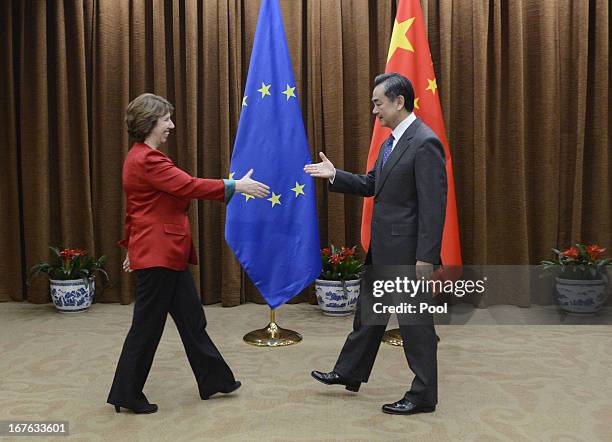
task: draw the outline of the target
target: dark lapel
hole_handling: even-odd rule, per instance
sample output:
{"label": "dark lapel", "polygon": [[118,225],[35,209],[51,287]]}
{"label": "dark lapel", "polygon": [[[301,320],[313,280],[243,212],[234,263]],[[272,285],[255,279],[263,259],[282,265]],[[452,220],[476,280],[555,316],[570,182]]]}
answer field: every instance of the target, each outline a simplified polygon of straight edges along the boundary
{"label": "dark lapel", "polygon": [[[419,127],[422,123],[418,117],[406,130],[398,142],[384,166],[384,167],[379,166],[377,171],[376,180],[375,197],[379,193],[390,173],[401,157],[411,145],[411,140]],[[383,161],[378,161],[381,166]]]}

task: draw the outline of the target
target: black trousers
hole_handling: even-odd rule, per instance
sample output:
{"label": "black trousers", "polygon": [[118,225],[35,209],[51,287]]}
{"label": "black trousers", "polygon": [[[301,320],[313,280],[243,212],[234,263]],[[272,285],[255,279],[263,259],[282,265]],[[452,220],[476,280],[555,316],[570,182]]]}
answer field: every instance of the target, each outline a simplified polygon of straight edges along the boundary
{"label": "black trousers", "polygon": [[226,388],[235,382],[233,374],[205,330],[206,321],[200,298],[189,270],[179,271],[159,267],[136,270],[137,284],[132,325],[125,340],[107,402],[127,408],[137,408],[148,402],[143,390],[158,345],[162,335],[168,312],[172,316],[179,332],[201,396],[212,394]]}
{"label": "black trousers", "polygon": [[[423,324],[422,318],[418,325],[408,325],[402,322],[406,315],[398,315],[400,333],[404,344],[403,349],[409,366],[415,375],[410,390],[405,393],[405,398],[415,404],[424,406],[437,404],[437,339],[432,316],[431,323]],[[347,338],[333,370],[350,381],[361,382],[367,382],[369,377],[386,328],[386,324],[366,325],[362,324],[362,308],[368,308],[368,301],[364,303],[361,294],[357,303],[352,331]],[[390,315],[386,315],[387,323]]]}

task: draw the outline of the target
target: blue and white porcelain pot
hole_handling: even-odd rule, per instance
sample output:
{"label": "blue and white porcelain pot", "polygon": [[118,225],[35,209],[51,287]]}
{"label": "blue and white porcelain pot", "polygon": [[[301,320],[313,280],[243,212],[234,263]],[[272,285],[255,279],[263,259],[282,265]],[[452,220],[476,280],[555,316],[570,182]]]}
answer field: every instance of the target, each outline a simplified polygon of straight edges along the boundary
{"label": "blue and white porcelain pot", "polygon": [[332,316],[344,316],[352,314],[356,307],[357,301],[360,291],[360,279],[345,281],[336,281],[317,279],[315,285],[317,300],[322,312],[327,315]]}
{"label": "blue and white porcelain pot", "polygon": [[569,313],[574,314],[585,315],[594,314],[600,310],[606,301],[606,283],[603,279],[593,280],[577,280],[567,279],[556,277],[557,301],[561,308]]}
{"label": "blue and white porcelain pot", "polygon": [[92,303],[95,292],[95,282],[92,278],[89,283],[86,279],[63,280],[56,280],[50,279],[50,289],[52,300],[58,311],[66,313],[76,312],[80,312],[88,310]]}

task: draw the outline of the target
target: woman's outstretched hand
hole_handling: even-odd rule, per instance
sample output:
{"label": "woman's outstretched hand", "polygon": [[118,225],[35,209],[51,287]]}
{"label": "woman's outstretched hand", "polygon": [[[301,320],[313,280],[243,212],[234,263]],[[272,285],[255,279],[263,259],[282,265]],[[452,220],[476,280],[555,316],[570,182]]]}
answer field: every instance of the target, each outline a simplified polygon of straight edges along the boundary
{"label": "woman's outstretched hand", "polygon": [[253,174],[253,169],[251,169],[240,179],[235,181],[235,191],[238,192],[254,196],[254,197],[261,198],[265,197],[269,195],[269,186],[250,178]]}

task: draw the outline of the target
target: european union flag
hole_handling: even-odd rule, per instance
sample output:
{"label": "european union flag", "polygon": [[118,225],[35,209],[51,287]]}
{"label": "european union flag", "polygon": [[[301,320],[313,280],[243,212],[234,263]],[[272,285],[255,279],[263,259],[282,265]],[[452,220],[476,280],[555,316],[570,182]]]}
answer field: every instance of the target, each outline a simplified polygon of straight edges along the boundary
{"label": "european union flag", "polygon": [[291,299],[311,283],[321,273],[321,264],[314,182],[303,170],[304,165],[311,161],[279,5],[277,0],[263,0],[261,4],[236,138],[230,166],[230,175],[239,178],[253,168],[253,178],[270,186],[271,197],[267,199],[257,199],[245,194],[235,194],[227,208],[225,236],[230,247],[250,278],[271,308],[275,308]]}

